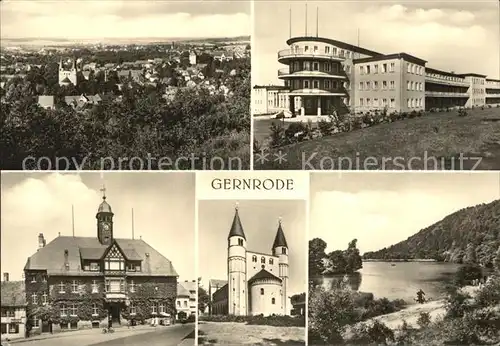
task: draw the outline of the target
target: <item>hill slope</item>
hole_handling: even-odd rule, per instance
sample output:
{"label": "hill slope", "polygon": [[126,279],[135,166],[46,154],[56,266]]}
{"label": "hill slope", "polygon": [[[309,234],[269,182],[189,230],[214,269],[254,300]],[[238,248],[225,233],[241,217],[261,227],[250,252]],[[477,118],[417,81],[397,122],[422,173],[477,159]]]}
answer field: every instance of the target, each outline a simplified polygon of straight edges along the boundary
{"label": "hill slope", "polygon": [[500,245],[500,199],[487,204],[483,204],[466,208],[449,215],[442,220],[420,231],[406,240],[386,248],[372,252],[368,252],[363,255],[363,259],[435,259],[439,261],[446,261],[459,263],[466,262],[476,262],[487,266],[491,266]]}

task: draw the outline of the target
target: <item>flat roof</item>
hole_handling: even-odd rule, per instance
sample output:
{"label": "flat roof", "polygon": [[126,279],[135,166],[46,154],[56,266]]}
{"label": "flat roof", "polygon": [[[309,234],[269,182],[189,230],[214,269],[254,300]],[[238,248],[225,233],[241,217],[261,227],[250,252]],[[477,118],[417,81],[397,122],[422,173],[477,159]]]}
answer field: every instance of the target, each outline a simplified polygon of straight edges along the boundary
{"label": "flat roof", "polygon": [[424,66],[427,62],[427,61],[411,55],[406,53],[393,53],[395,54],[391,54],[380,56],[365,58],[356,59],[355,58],[354,63],[363,63],[368,62],[385,60],[394,59],[403,59],[414,63],[419,64]]}
{"label": "flat roof", "polygon": [[440,74],[453,77],[464,78],[463,75],[450,72],[445,71],[432,68],[426,67],[426,72],[428,72]]}
{"label": "flat roof", "polygon": [[500,79],[491,79],[487,78],[486,81],[500,82]]}
{"label": "flat roof", "polygon": [[473,76],[482,78],[486,78],[488,76],[484,75],[475,73],[464,73],[466,74],[461,74],[458,76]]}
{"label": "flat roof", "polygon": [[384,54],[382,54],[371,50],[356,46],[340,41],[322,37],[302,36],[304,37],[295,37],[291,38],[286,41],[287,45],[290,45],[297,42],[306,41],[323,42],[321,43],[331,44],[341,48],[372,56],[380,56]]}

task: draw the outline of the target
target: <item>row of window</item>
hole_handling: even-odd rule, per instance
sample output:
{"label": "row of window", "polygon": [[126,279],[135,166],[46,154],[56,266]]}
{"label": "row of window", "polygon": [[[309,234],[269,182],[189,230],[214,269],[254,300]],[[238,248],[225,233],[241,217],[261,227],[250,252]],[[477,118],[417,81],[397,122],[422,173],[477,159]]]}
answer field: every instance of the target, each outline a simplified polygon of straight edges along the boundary
{"label": "row of window", "polygon": [[485,84],[485,80],[480,78],[472,78],[472,83],[475,84],[479,84],[483,85]]}
{"label": "row of window", "polygon": [[[385,98],[380,99],[376,98],[372,99],[368,98],[365,99],[360,97],[359,102],[359,106],[364,107],[384,107],[395,108],[395,99],[393,98],[389,99]],[[408,108],[418,108],[423,107],[423,98],[408,98],[407,103]]]}
{"label": "row of window", "polygon": [[[354,52],[342,49],[338,49],[337,47],[324,46],[324,54],[328,55],[344,57],[350,59],[350,58],[354,58]],[[309,45],[305,45],[303,49],[304,52],[307,53],[317,54],[320,53],[319,47],[318,46],[314,46],[310,47]],[[300,46],[296,45],[292,45],[291,48],[293,52],[299,53],[301,49]]]}
{"label": "row of window", "polygon": [[[296,61],[290,65],[290,73],[301,71],[320,71],[337,73],[341,71],[340,65],[337,63],[325,62],[323,63],[311,61],[304,61],[302,62]],[[344,70],[348,73],[350,73],[350,65],[344,65]]]}
{"label": "row of window", "polygon": [[473,94],[485,94],[485,89],[481,89],[473,88],[472,91]]}
{"label": "row of window", "polygon": [[327,90],[340,88],[342,86],[347,89],[351,88],[349,82],[342,82],[326,80],[312,79],[314,80],[300,80],[286,81],[285,84],[287,87],[291,87],[293,89],[307,89],[311,88],[316,89],[323,89]]}
{"label": "row of window", "polygon": [[181,301],[177,300],[177,307],[181,307],[183,304],[183,307],[186,307],[184,308],[188,307],[188,303],[187,300],[184,300],[182,305],[181,302]]}
{"label": "row of window", "polygon": [[[359,85],[359,90],[378,90],[380,85],[378,81],[372,81],[374,82],[367,81],[365,82],[360,82]],[[393,81],[389,81],[389,85],[387,81],[382,81],[381,84],[381,89],[384,90],[394,90],[395,88],[395,82]]]}
{"label": "row of window", "polygon": [[426,77],[429,77],[438,79],[451,81],[458,82],[465,82],[464,78],[452,76],[438,74],[436,73],[426,73]]}
{"label": "row of window", "polygon": [[422,82],[407,81],[407,90],[412,91],[423,91],[423,89],[424,87]]}
{"label": "row of window", "polygon": [[[263,255],[261,258],[261,263],[264,264],[266,263],[266,259]],[[252,262],[257,262],[257,257],[258,256],[254,255],[252,257]],[[273,258],[269,258],[269,264],[272,265],[274,264],[274,260]],[[285,250],[285,248],[282,249]]]}
{"label": "row of window", "polygon": [[410,73],[418,75],[424,75],[425,71],[424,72],[424,67],[420,66],[407,62],[407,73]]}
{"label": "row of window", "polygon": [[[363,65],[359,66],[359,70],[361,75],[375,73],[373,74],[378,74],[379,72],[379,64],[373,64],[373,70],[371,65]],[[389,63],[391,64],[384,63],[382,65],[381,63],[380,73],[384,73],[391,72],[391,73],[395,72],[395,63]]]}
{"label": "row of window", "polygon": [[[126,281],[123,279],[116,280],[105,280],[105,292],[125,292],[125,287]],[[93,280],[91,286],[91,293],[99,293],[99,280]],[[77,280],[73,280],[71,284],[71,293],[79,293],[79,283]],[[128,284],[128,288],[130,292],[135,292],[137,285],[132,279]],[[58,285],[60,294],[66,293],[66,286],[65,282],[61,281]],[[32,303],[37,305],[36,296],[36,292],[32,296]]]}

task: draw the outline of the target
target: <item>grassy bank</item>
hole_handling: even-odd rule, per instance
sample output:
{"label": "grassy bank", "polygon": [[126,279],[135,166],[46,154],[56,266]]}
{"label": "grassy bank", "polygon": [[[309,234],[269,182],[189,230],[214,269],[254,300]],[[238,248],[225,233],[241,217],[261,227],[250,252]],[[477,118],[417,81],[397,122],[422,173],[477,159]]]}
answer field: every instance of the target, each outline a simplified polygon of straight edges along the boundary
{"label": "grassy bank", "polygon": [[228,345],[240,345],[244,344],[259,345],[288,345],[292,346],[299,345],[305,345],[305,327],[280,327],[260,325],[250,325],[242,323],[232,322],[199,322],[198,336],[198,345],[213,345],[217,344]]}
{"label": "grassy bank", "polygon": [[[388,123],[381,124],[371,127],[314,139],[272,149],[270,157],[279,152],[286,153],[286,161],[277,162],[272,160],[261,163],[256,160],[255,169],[407,169],[460,169],[460,155],[479,159],[462,160],[462,169],[480,169],[485,170],[500,169],[500,108],[495,108],[467,110],[468,116],[459,117],[457,111],[438,113],[430,113],[424,116]],[[263,129],[255,125],[259,130],[259,138],[263,137]],[[418,158],[413,160],[409,163],[409,158]],[[427,158],[436,158],[437,162],[433,160]],[[367,165],[362,164],[367,160]]]}

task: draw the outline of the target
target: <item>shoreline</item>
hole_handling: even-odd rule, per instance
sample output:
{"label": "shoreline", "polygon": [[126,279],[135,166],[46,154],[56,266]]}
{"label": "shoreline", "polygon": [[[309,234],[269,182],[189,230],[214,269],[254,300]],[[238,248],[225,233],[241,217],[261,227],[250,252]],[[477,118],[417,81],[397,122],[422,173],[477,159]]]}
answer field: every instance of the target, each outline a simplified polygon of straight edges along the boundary
{"label": "shoreline", "polygon": [[394,262],[429,262],[444,263],[448,263],[450,262],[446,262],[438,261],[434,259],[362,259],[362,262],[385,262],[389,263]]}

